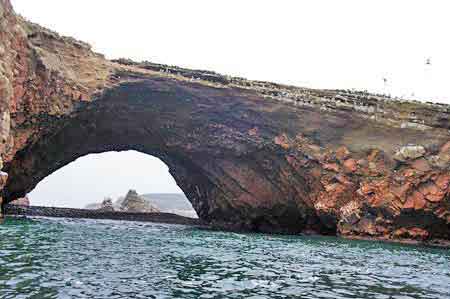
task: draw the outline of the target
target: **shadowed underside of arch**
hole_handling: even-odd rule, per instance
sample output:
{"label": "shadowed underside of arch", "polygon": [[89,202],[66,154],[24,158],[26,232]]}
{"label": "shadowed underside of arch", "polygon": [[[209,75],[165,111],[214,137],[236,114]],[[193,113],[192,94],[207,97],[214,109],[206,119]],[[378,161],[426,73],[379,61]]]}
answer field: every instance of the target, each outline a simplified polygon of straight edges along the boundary
{"label": "shadowed underside of arch", "polygon": [[0,50],[2,96],[0,101],[2,142],[0,149],[4,163],[2,178],[4,202],[8,202],[27,193],[42,179],[64,165],[85,154],[107,151],[135,150],[153,155],[164,161],[202,219],[225,228],[277,232],[300,232],[311,231],[364,237],[428,239],[450,239],[449,187],[450,179],[449,106],[396,101],[380,96],[348,91],[306,89],[229,77],[210,72],[191,70],[148,63],[136,63],[126,60],[110,61],[91,51],[89,46],[20,19],[13,12],[8,0],[0,0],[2,19],[0,34]]}

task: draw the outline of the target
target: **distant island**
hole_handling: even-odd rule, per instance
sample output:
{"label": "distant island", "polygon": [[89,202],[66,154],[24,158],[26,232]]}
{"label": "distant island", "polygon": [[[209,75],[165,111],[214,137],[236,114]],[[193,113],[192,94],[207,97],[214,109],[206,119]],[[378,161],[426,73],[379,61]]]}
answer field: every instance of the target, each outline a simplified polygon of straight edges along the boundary
{"label": "distant island", "polygon": [[106,198],[101,202],[87,204],[84,209],[97,210],[118,211],[131,212],[145,212],[149,213],[156,212],[171,213],[192,218],[198,218],[198,216],[191,204],[184,194],[174,193],[152,193],[139,195],[135,190],[129,190],[126,196],[122,196],[114,200],[110,198]]}

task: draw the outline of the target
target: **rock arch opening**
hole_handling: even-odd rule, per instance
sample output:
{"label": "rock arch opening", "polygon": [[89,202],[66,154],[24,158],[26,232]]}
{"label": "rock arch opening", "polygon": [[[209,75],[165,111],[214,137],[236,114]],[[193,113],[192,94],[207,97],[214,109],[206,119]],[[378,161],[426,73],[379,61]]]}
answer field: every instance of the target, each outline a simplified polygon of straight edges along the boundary
{"label": "rock arch opening", "polygon": [[172,213],[190,217],[197,217],[196,213],[182,191],[168,171],[168,167],[160,160],[154,157],[134,151],[126,151],[122,152],[108,152],[97,154],[90,154],[79,158],[44,178],[27,196],[33,205],[40,206],[97,209],[101,208],[102,201],[107,198],[111,199],[114,204],[115,211],[121,210],[122,200],[129,190],[138,190],[141,199],[145,200],[159,211]]}
{"label": "rock arch opening", "polygon": [[138,101],[122,103],[112,100],[110,101],[99,101],[81,108],[75,116],[68,118],[53,120],[51,128],[46,128],[37,141],[16,155],[15,159],[5,168],[9,170],[10,178],[6,190],[6,200],[9,201],[22,196],[31,191],[39,182],[50,174],[79,158],[89,154],[113,151],[135,151],[147,154],[158,158],[169,167],[170,172],[180,186],[187,194],[196,208],[201,209],[203,192],[210,189],[210,183],[205,174],[189,159],[178,152],[167,151],[162,137],[154,127],[151,119],[154,115],[143,114]]}

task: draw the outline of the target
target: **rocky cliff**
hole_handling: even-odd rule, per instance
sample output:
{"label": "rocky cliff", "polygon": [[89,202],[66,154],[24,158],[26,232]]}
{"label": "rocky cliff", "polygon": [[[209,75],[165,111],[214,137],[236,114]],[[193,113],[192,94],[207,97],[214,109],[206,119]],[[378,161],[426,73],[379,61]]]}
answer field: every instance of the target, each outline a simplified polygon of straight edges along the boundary
{"label": "rocky cliff", "polygon": [[92,52],[88,45],[28,22],[15,15],[8,0],[0,0],[0,152],[4,163],[0,179],[4,201],[8,202],[24,195],[46,176],[84,154],[114,150],[136,150],[159,157],[166,163],[177,182],[192,203],[200,218],[220,227],[275,232],[315,232],[353,237],[367,237],[389,239],[450,240],[450,203],[449,196],[450,170],[450,107],[445,105],[403,101],[382,96],[344,90],[316,90],[234,78],[204,71],[185,69],[146,62],[138,63],[127,60],[107,61],[102,55]]}

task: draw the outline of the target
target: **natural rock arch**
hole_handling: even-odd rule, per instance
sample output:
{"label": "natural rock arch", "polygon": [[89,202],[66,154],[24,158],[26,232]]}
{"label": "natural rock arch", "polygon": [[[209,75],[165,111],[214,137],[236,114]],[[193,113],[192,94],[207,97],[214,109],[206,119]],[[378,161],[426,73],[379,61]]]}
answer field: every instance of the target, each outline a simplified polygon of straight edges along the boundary
{"label": "natural rock arch", "polygon": [[108,61],[102,55],[92,52],[88,45],[27,22],[15,15],[8,0],[0,0],[1,27],[0,32],[0,153],[9,177],[3,189],[5,173],[0,174],[0,186],[4,200],[8,202],[32,189],[42,178],[80,156],[96,152],[131,149],[154,155],[164,161],[202,219],[228,228],[291,232],[309,231],[388,238],[450,239],[450,132],[450,106],[394,100],[388,97],[360,92],[337,90],[315,90],[229,77],[210,72],[185,69],[150,63],[136,63],[128,60]]}
{"label": "natural rock arch", "polygon": [[[43,128],[35,142],[23,148],[5,168],[9,175],[9,181],[5,188],[5,196],[7,201],[24,195],[46,176],[79,157],[91,153],[110,151],[135,150],[158,157],[168,165],[172,175],[190,200],[201,218],[208,221],[234,223],[239,227],[258,228],[263,224],[273,228],[299,230],[307,220],[316,221],[312,208],[308,208],[301,198],[308,197],[302,188],[295,188],[308,183],[301,175],[293,175],[289,178],[291,186],[284,186],[279,171],[290,172],[291,166],[284,158],[284,154],[279,145],[271,143],[274,134],[256,129],[259,117],[254,110],[262,108],[253,101],[238,103],[235,96],[224,97],[222,89],[208,88],[191,83],[165,82],[145,80],[141,82],[129,82],[107,92],[95,101],[83,104],[69,116],[42,123]],[[275,132],[276,128],[270,128],[269,117],[264,127]],[[268,134],[271,145],[265,143],[264,134]],[[224,117],[220,116],[225,111],[230,112]],[[255,114],[256,119],[250,119],[250,114]],[[197,95],[194,89],[201,87]],[[305,205],[301,210],[297,205]]]}

